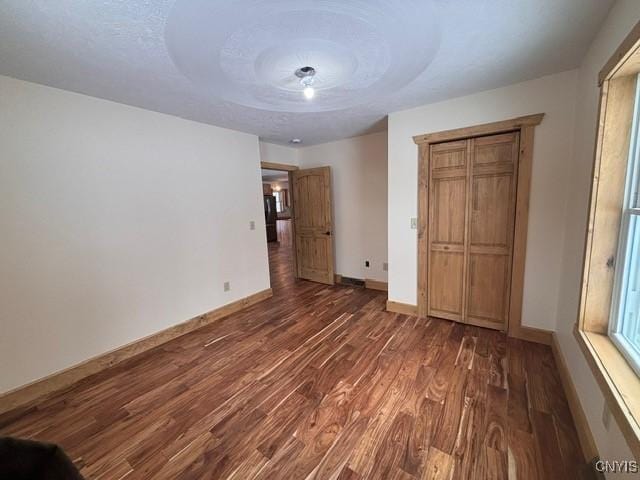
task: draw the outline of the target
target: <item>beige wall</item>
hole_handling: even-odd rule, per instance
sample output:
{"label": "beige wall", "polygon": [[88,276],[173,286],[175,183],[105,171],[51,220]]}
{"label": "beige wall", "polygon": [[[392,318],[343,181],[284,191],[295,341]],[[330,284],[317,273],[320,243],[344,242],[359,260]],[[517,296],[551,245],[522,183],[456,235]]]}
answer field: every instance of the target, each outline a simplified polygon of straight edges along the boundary
{"label": "beige wall", "polygon": [[[269,287],[269,281],[257,137],[0,76],[0,292],[0,392],[6,391]],[[223,281],[231,281],[231,291],[223,292]],[[257,222],[255,231],[248,229],[251,220]]]}
{"label": "beige wall", "polygon": [[260,160],[264,162],[278,163],[299,166],[297,149],[295,148],[260,141],[259,145],[260,149]]}
{"label": "beige wall", "polygon": [[[383,263],[387,262],[387,131],[298,149],[297,148],[300,168],[310,168],[320,166],[330,166],[332,173],[336,266],[336,272],[345,276],[362,279],[387,280],[387,272],[383,270]],[[370,260],[370,268],[365,268],[365,260]]]}
{"label": "beige wall", "polygon": [[[313,146],[294,148],[260,142],[261,160],[265,161],[295,165],[301,168],[311,168],[321,166],[330,166],[332,171],[333,200],[335,231],[334,240],[336,272],[346,276],[363,279],[367,278],[382,281],[387,281],[387,273],[383,268],[383,263],[387,262],[387,132],[381,132]],[[365,267],[365,260],[370,260],[370,268]]]}
{"label": "beige wall", "polygon": [[[597,74],[635,24],[640,20],[640,3],[636,0],[625,0],[616,3],[591,46],[578,73],[576,122],[574,152],[569,166],[570,176],[567,193],[568,201],[564,222],[565,232],[560,290],[558,299],[557,328],[558,339],[594,435],[601,457],[607,459],[632,459],[631,454],[613,418],[609,430],[605,428],[602,421],[604,398],[573,336],[572,331],[577,318],[588,207],[597,120],[599,90],[597,84]],[[618,478],[627,478],[630,476],[621,474]]]}
{"label": "beige wall", "polygon": [[577,71],[569,71],[510,86],[390,114],[389,123],[389,299],[415,305],[417,300],[417,230],[410,228],[410,219],[417,216],[417,147],[412,140],[412,136],[427,133],[497,121],[535,113],[546,113],[543,122],[536,129],[534,149],[523,306],[523,324],[551,330],[555,329],[556,311],[558,303],[564,237],[565,207],[567,200],[566,182],[569,178],[568,164],[572,155]]}

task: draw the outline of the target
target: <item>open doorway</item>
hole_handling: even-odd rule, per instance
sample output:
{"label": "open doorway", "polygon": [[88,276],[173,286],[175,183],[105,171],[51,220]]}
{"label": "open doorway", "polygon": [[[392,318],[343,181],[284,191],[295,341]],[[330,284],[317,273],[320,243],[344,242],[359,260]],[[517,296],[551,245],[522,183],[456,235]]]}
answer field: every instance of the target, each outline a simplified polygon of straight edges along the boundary
{"label": "open doorway", "polygon": [[270,272],[272,289],[278,289],[295,280],[296,274],[295,252],[293,234],[294,228],[292,188],[292,171],[298,167],[276,164],[268,164],[261,169],[263,198]]}
{"label": "open doorway", "polygon": [[264,209],[271,278],[271,288],[275,289],[296,279],[303,279],[333,285],[335,276],[334,266],[331,174],[329,166],[305,169],[287,165],[261,162]]}

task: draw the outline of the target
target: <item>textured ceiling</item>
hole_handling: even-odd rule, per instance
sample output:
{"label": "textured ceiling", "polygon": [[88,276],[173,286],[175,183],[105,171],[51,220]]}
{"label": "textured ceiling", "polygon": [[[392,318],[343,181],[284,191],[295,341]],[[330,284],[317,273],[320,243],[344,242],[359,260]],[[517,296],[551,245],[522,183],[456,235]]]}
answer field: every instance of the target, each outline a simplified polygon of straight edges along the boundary
{"label": "textured ceiling", "polygon": [[[530,79],[576,67],[614,0],[138,0],[3,0],[0,4],[0,74],[27,80],[258,135],[269,142],[286,143],[295,136],[308,145],[384,129],[387,113]],[[316,67],[316,97],[311,101],[304,99],[294,69],[308,65]]]}

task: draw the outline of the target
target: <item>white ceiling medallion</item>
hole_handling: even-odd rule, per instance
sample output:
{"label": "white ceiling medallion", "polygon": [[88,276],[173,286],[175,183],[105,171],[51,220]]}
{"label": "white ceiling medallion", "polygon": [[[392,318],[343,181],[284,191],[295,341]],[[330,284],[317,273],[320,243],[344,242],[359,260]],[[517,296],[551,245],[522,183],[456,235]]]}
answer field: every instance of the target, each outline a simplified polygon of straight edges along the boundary
{"label": "white ceiling medallion", "polygon": [[[425,2],[417,0],[259,0],[252,3],[251,8],[238,9],[235,2],[223,0],[178,0],[170,13],[165,30],[165,42],[171,57],[178,70],[198,86],[214,96],[242,105],[264,110],[294,112],[338,110],[368,103],[403,87],[420,75],[434,58],[440,43],[440,34],[433,15],[424,15]],[[299,77],[295,73],[305,67],[313,67],[315,75]],[[314,102],[307,100],[315,95]]]}

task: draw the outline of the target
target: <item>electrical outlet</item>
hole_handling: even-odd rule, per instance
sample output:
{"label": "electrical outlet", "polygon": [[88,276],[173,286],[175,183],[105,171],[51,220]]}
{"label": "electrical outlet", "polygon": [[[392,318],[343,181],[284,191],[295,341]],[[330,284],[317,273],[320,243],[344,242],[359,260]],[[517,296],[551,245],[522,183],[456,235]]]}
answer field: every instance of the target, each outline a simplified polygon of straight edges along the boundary
{"label": "electrical outlet", "polygon": [[250,230],[255,230],[255,221],[251,221],[250,220],[249,225]]}
{"label": "electrical outlet", "polygon": [[365,262],[365,267],[368,268],[370,267],[370,262],[371,261],[367,260]]}
{"label": "electrical outlet", "polygon": [[412,217],[410,221],[411,230],[412,229],[417,229],[417,219],[416,217]]}
{"label": "electrical outlet", "polygon": [[224,282],[223,287],[224,291],[226,292],[230,290],[230,283],[231,282],[228,281]]}
{"label": "electrical outlet", "polygon": [[388,271],[388,264],[387,262],[383,262],[383,271]]}

